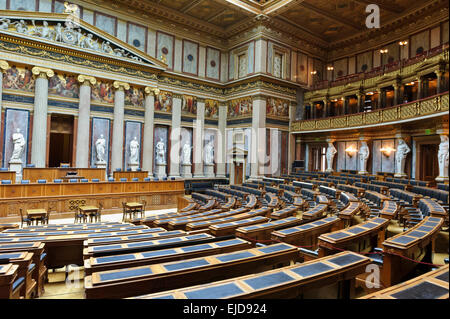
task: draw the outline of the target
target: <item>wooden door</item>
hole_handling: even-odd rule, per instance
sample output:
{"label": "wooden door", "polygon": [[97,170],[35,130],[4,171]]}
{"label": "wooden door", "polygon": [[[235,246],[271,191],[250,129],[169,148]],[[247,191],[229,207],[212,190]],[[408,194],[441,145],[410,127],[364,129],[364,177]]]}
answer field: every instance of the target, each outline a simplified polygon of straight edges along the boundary
{"label": "wooden door", "polygon": [[235,163],[234,181],[234,184],[242,184],[243,180],[243,163]]}
{"label": "wooden door", "polygon": [[439,172],[438,159],[437,157],[439,145],[437,144],[421,144],[420,147],[420,180],[429,181],[434,181],[437,176],[438,176]]}

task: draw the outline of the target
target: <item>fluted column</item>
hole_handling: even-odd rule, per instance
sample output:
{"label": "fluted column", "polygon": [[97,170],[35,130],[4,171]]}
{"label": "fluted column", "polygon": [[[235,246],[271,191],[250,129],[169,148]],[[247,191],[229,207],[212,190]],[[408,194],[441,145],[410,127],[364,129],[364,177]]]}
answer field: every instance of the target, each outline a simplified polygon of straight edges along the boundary
{"label": "fluted column", "polygon": [[219,137],[218,135],[217,166],[217,172],[216,177],[225,178],[226,170],[226,133],[227,107],[226,103],[221,103],[219,106],[219,114],[218,131]]}
{"label": "fluted column", "polygon": [[53,70],[39,67],[34,67],[31,72],[37,77],[35,83],[35,94],[33,118],[32,146],[31,161],[37,168],[42,168],[46,166],[47,132],[47,122],[48,100],[48,79],[54,76]]}
{"label": "fluted column", "polygon": [[124,120],[124,102],[125,94],[124,90],[128,90],[130,87],[128,83],[116,81],[113,83],[113,87],[116,89],[114,99],[114,109],[113,132],[112,138],[111,157],[111,166],[112,172],[119,168],[122,169],[123,163],[123,142]]}
{"label": "fluted column", "polygon": [[197,99],[197,116],[196,121],[194,124],[194,133],[195,137],[194,150],[194,177],[204,177],[203,166],[204,130],[204,121],[205,103],[204,99]]}
{"label": "fluted column", "polygon": [[77,125],[76,153],[76,167],[81,168],[85,168],[89,167],[89,147],[90,115],[91,93],[91,85],[96,85],[96,80],[94,77],[83,75],[79,75],[77,80],[81,83],[80,87],[79,100],[78,127]]}
{"label": "fluted column", "polygon": [[153,176],[153,146],[154,124],[154,109],[155,95],[157,96],[159,93],[159,89],[147,87],[145,89],[145,104],[144,127],[143,154],[142,167],[143,171],[148,171],[148,176]]}
{"label": "fluted column", "polygon": [[254,96],[253,99],[252,122],[251,155],[251,172],[250,179],[254,180],[259,178],[260,174],[263,176],[264,174],[264,163],[266,156],[266,134],[265,130],[266,108],[266,101],[265,97],[261,96]]}
{"label": "fluted column", "polygon": [[[9,65],[7,61],[1,60],[0,61],[0,118],[1,120],[2,110],[2,96],[3,78],[3,71],[9,69]],[[2,123],[0,119],[0,132],[2,132]]]}
{"label": "fluted column", "polygon": [[181,117],[181,112],[182,96],[174,93],[173,97],[172,120],[172,124],[170,138],[171,142],[170,157],[170,168],[169,177],[173,177],[177,178],[180,177],[180,151]]}

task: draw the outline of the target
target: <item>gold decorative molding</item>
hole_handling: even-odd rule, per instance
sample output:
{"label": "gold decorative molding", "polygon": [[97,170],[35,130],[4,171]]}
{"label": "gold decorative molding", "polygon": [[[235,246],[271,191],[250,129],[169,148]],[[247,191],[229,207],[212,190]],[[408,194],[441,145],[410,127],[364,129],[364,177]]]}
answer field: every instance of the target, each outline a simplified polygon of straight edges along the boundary
{"label": "gold decorative molding", "polygon": [[91,76],[83,75],[80,74],[77,79],[80,83],[84,84],[88,84],[95,85],[97,82],[96,78]]}
{"label": "gold decorative molding", "polygon": [[291,125],[291,132],[314,131],[324,131],[332,129],[351,129],[357,127],[362,127],[370,125],[381,125],[398,121],[411,120],[417,120],[424,116],[429,116],[433,114],[438,114],[449,110],[449,93],[442,94],[417,101],[409,103],[365,113],[361,113],[341,116],[323,119],[295,121]]}
{"label": "gold decorative molding", "polygon": [[129,90],[130,88],[130,87],[129,83],[118,81],[114,81],[113,83],[113,87],[118,90]]}
{"label": "gold decorative molding", "polygon": [[39,67],[36,66],[32,68],[32,74],[33,74],[40,77],[50,78],[54,76],[54,71],[50,69],[41,67]]}
{"label": "gold decorative molding", "polygon": [[10,67],[8,62],[3,60],[0,60],[0,69],[5,70],[9,69],[9,67]]}

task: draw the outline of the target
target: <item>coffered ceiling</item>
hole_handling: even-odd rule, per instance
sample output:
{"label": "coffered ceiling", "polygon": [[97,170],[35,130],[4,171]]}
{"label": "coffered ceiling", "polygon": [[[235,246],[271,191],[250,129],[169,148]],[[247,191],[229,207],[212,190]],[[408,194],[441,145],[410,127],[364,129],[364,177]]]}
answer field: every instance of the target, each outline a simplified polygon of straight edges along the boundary
{"label": "coffered ceiling", "polygon": [[281,0],[124,0],[99,0],[104,3],[114,2],[116,7],[121,6],[136,9],[142,14],[161,16],[172,21],[192,27],[198,30],[220,38],[225,39],[253,26],[258,20],[300,37],[305,35],[316,40],[318,44],[324,47],[330,47],[334,44],[350,37],[354,37],[359,34],[370,34],[365,24],[367,15],[365,7],[369,4],[375,4],[379,6],[380,12],[381,27],[394,24],[399,20],[406,24],[405,17],[422,8],[428,8],[433,11],[438,7],[448,6],[447,1],[438,0]]}

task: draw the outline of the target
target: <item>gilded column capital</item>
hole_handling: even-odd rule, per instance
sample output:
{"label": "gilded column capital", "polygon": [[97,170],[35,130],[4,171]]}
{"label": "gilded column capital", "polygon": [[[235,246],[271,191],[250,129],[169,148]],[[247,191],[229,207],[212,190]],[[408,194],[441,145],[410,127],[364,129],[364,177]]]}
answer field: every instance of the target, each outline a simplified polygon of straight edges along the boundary
{"label": "gilded column capital", "polygon": [[[179,100],[183,99],[183,95],[182,94],[174,93],[173,92],[172,96],[175,100],[175,98],[177,99],[181,99]],[[199,99],[196,100],[199,101]]]}
{"label": "gilded column capital", "polygon": [[113,83],[113,87],[118,90],[129,90],[130,88],[130,87],[129,83],[118,81],[114,81]]}
{"label": "gilded column capital", "polygon": [[205,103],[205,99],[203,98],[197,98],[197,102],[200,103]]}
{"label": "gilded column capital", "polygon": [[9,64],[8,62],[4,60],[0,60],[0,69],[5,70],[9,69]]}
{"label": "gilded column capital", "polygon": [[91,76],[85,75],[80,74],[79,76],[78,74],[77,80],[84,85],[95,85],[97,82],[96,78]]}
{"label": "gilded column capital", "polygon": [[37,75],[35,76],[46,78],[50,78],[54,76],[54,71],[50,69],[36,66],[32,68],[32,74]]}
{"label": "gilded column capital", "polygon": [[267,97],[267,96],[259,94],[257,95],[252,96],[252,101],[261,100],[266,101]]}
{"label": "gilded column capital", "polygon": [[160,91],[158,88],[150,87],[145,87],[144,92],[148,95],[153,94],[155,96],[159,95]]}

